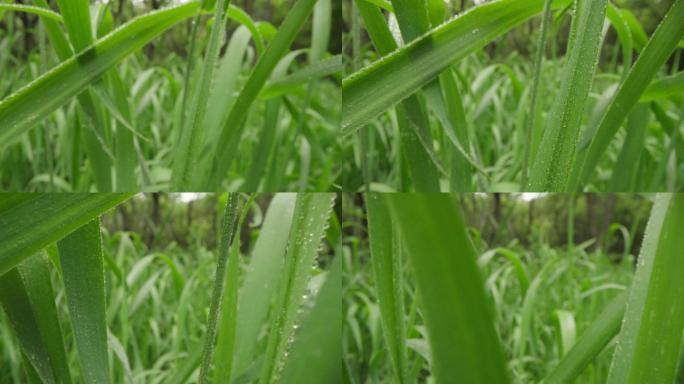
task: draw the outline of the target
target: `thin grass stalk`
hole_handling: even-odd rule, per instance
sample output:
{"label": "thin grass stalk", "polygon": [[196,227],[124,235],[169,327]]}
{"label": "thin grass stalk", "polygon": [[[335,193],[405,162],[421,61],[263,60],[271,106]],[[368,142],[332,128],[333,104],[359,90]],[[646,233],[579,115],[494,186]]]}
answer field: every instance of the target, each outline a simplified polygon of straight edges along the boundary
{"label": "thin grass stalk", "polygon": [[219,235],[218,256],[215,278],[207,326],[206,336],[205,340],[200,368],[199,383],[204,384],[208,382],[209,370],[211,366],[213,352],[215,347],[216,329],[222,299],[224,283],[226,276],[226,270],[231,240],[234,236],[236,229],[235,223],[237,218],[239,199],[239,194],[229,192],[221,225],[221,231]]}

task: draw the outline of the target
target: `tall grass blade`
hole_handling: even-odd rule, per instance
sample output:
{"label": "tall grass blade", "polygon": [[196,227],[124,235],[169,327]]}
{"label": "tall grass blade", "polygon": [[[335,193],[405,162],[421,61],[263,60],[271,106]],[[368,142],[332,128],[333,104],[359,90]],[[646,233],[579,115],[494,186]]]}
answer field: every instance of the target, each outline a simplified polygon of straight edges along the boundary
{"label": "tall grass blade", "polygon": [[368,226],[371,255],[371,261],[382,322],[383,333],[392,364],[395,379],[397,383],[408,383],[408,365],[406,351],[406,331],[404,327],[404,302],[401,254],[394,246],[399,241],[393,237],[393,226],[389,211],[381,195],[374,193],[364,195],[366,199]]}
{"label": "tall grass blade", "polygon": [[341,350],[342,312],[341,308],[342,290],[341,278],[342,268],[342,258],[338,255],[333,261],[331,268],[327,275],[325,282],[317,296],[316,301],[309,315],[303,323],[300,331],[292,346],[292,350],[285,364],[280,382],[284,384],[325,383],[333,384],[342,382],[342,372],[341,367],[342,355]]}
{"label": "tall grass blade", "polygon": [[407,249],[411,266],[415,273],[432,355],[432,370],[437,383],[461,382],[474,383],[505,383],[509,382],[502,350],[493,322],[493,316],[476,261],[476,255],[461,213],[449,195],[409,194],[387,194],[385,198]]}
{"label": "tall grass blade", "polygon": [[76,346],[81,367],[82,378],[85,383],[95,383],[104,384],[110,382],[105,295],[104,269],[99,218],[96,218],[58,242],[59,252],[59,257],[67,302]]}
{"label": "tall grass blade", "polygon": [[0,201],[9,198],[15,202],[11,207],[6,206],[4,211],[0,213],[0,242],[0,276],[16,266],[23,260],[82,226],[108,210],[131,197],[133,194],[47,194],[43,195],[31,195],[29,199],[17,201],[10,196],[6,197],[0,197]]}
{"label": "tall grass blade", "polygon": [[249,305],[241,306],[237,314],[237,327],[235,353],[233,364],[233,378],[244,372],[255,357],[259,335],[267,316],[276,287],[276,282],[281,271],[296,202],[296,195],[291,193],[281,193],[275,195],[268,208],[260,234],[253,249],[248,272],[240,289],[238,301],[244,303],[249,301]]}
{"label": "tall grass blade", "polygon": [[684,194],[658,194],[647,228],[634,279],[631,286],[623,324],[618,338],[608,379],[609,384],[654,382],[669,383],[674,381],[678,362],[678,358],[684,327],[684,304],[681,299],[684,295],[684,285],[681,281],[681,277],[684,273],[684,260],[681,256],[681,251],[684,247],[684,239],[681,235],[681,229],[684,225]]}
{"label": "tall grass blade", "polygon": [[623,122],[646,89],[657,72],[664,64],[684,35],[684,24],[680,21],[684,19],[684,1],[676,0],[661,22],[652,36],[640,54],[636,62],[620,86],[612,101],[606,110],[596,131],[588,131],[578,149],[587,152],[582,164],[575,165],[580,169],[579,180],[573,180],[573,190],[580,182],[585,182],[596,168],[601,157]]}
{"label": "tall grass blade", "polygon": [[284,267],[270,320],[269,335],[262,369],[259,382],[265,384],[277,381],[292,337],[297,320],[297,312],[305,294],[308,277],[327,227],[335,194],[325,193],[305,193],[298,194]]}
{"label": "tall grass blade", "polygon": [[589,93],[598,62],[599,47],[602,41],[602,28],[604,23],[607,4],[607,0],[578,0],[576,7],[576,13],[573,19],[572,33],[570,51],[561,85],[560,91],[546,125],[543,137],[531,170],[529,189],[535,191],[567,191],[575,154],[585,102]]}

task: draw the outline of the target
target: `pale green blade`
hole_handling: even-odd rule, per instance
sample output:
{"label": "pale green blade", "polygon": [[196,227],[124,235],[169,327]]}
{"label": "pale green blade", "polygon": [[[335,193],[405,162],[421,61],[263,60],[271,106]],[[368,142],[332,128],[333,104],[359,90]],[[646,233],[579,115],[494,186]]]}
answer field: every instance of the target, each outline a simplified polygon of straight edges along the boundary
{"label": "pale green blade", "polygon": [[110,382],[106,314],[104,270],[99,218],[96,218],[58,242],[60,263],[61,267],[66,299],[69,311],[73,333],[82,373],[82,378],[85,383],[92,383],[105,384]]}
{"label": "pale green blade", "polygon": [[[0,275],[10,270],[23,260],[75,230],[115,206],[131,197],[133,194],[45,194],[43,195],[32,195],[29,199],[15,203],[0,213],[0,242]],[[8,197],[0,197],[0,202],[7,198],[12,198]]]}

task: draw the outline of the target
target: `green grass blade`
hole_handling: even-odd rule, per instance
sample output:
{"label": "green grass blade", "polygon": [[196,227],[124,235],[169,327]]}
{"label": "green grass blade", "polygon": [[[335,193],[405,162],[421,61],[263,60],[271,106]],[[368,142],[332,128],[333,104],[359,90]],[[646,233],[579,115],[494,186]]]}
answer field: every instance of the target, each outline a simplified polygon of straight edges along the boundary
{"label": "green grass blade", "polygon": [[582,334],[575,344],[562,359],[560,362],[542,382],[546,384],[567,383],[573,382],[619,332],[625,310],[627,295],[626,292],[616,297],[601,313]]}
{"label": "green grass blade", "polygon": [[407,248],[410,262],[415,273],[433,358],[432,371],[438,383],[460,382],[471,383],[505,383],[509,381],[502,350],[493,322],[493,316],[476,261],[476,255],[461,213],[450,195],[434,194],[386,194],[385,198]]}
{"label": "green grass blade", "polygon": [[[235,236],[232,242],[228,263],[226,277],[226,282],[222,298],[219,329],[216,350],[214,378],[213,383],[230,382],[232,373],[237,327],[237,314],[239,305],[238,298],[238,290],[240,278],[240,236]],[[239,233],[256,195],[252,194],[243,208],[235,231]]]}
{"label": "green grass blade", "polygon": [[4,11],[7,10],[21,12],[32,13],[42,17],[47,18],[60,23],[64,21],[61,15],[55,12],[45,8],[41,7],[33,6],[18,4],[0,4],[0,11]]}
{"label": "green grass blade", "polygon": [[108,210],[131,197],[131,194],[48,194],[46,195],[36,195],[20,204],[6,210],[0,214],[0,242],[0,275],[10,270],[23,260],[82,226]]}
{"label": "green grass blade", "polygon": [[57,0],[60,12],[64,19],[64,23],[69,34],[69,37],[76,53],[80,52],[90,46],[94,41],[89,9],[89,0]]}
{"label": "green grass blade", "polygon": [[0,150],[17,141],[23,133],[29,130],[53,111],[68,102],[70,98],[79,94],[109,69],[131,53],[137,50],[175,24],[195,14],[200,6],[194,1],[178,6],[165,9],[138,17],[100,40],[92,46],[74,57],[63,62],[53,69],[0,102]]}
{"label": "green grass blade", "polygon": [[684,248],[684,239],[681,235],[681,230],[684,225],[684,194],[659,194],[656,199],[647,228],[637,267],[630,291],[621,332],[618,338],[608,379],[608,384],[653,382],[664,383],[672,383],[675,377],[684,326],[684,285],[681,278],[684,274],[684,260],[680,251]]}
{"label": "green grass blade", "polygon": [[[203,143],[204,134],[203,124],[207,109],[207,105],[220,48],[225,30],[224,14],[225,6],[230,5],[230,0],[217,0],[214,17],[214,22],[210,34],[203,65],[195,92],[197,93],[192,103],[189,115],[189,125],[182,128],[180,140],[175,148],[179,151],[174,159],[174,168],[172,176],[172,191],[192,190],[192,177],[197,167],[200,147]],[[189,88],[184,91],[189,93]]]}
{"label": "green grass blade", "polygon": [[298,194],[284,267],[270,321],[269,336],[263,365],[259,382],[265,384],[277,381],[297,319],[297,312],[302,301],[311,268],[314,262],[326,230],[335,194],[321,193],[303,193]]}
{"label": "green grass blade", "polygon": [[[296,36],[313,10],[316,0],[298,0],[292,7],[285,19],[280,26],[275,37],[259,60],[233,106],[224,125],[215,150],[216,158],[212,175],[212,183],[217,184],[223,179],[231,163],[244,127],[244,122],[251,106],[266,83],[276,65],[290,47]],[[207,184],[209,180],[205,180],[202,184]]]}
{"label": "green grass blade", "polygon": [[255,356],[259,334],[266,318],[276,287],[276,282],[281,271],[294,211],[295,207],[296,195],[291,193],[281,193],[275,195],[269,206],[258,238],[254,247],[246,276],[239,293],[238,301],[244,303],[249,301],[249,305],[242,306],[237,314],[237,331],[233,373],[233,378],[244,372],[249,366]]}
{"label": "green grass blade", "polygon": [[394,246],[398,240],[393,237],[393,228],[389,211],[381,195],[376,193],[366,194],[367,216],[372,268],[375,279],[375,287],[379,305],[385,340],[394,372],[395,382],[400,383],[408,383],[408,366],[406,350],[406,332],[404,328],[404,321],[403,285],[401,255]]}
{"label": "green grass blade", "polygon": [[238,212],[239,196],[237,193],[229,193],[222,221],[218,249],[218,258],[211,302],[209,311],[208,322],[202,358],[202,362],[200,366],[199,383],[207,383],[209,375],[215,343],[217,328],[216,330],[224,288],[224,283],[226,276],[226,271],[230,249],[230,244],[236,230],[236,221]]}
{"label": "green grass blade", "polygon": [[43,382],[54,384],[55,380],[51,366],[47,347],[41,337],[36,313],[32,307],[28,293],[18,269],[15,268],[0,277],[0,301],[10,324],[14,331],[24,352],[25,360],[33,369]]}
{"label": "green grass blade", "polygon": [[379,114],[426,85],[451,64],[484,46],[497,37],[542,11],[544,0],[503,0],[484,4],[474,8],[451,21],[440,26],[403,47],[395,51],[390,55],[351,75],[343,80],[342,133],[348,134],[356,130]]}
{"label": "green grass blade", "polygon": [[610,190],[614,192],[627,192],[635,190],[638,174],[638,169],[644,145],[648,125],[649,111],[648,104],[639,104],[632,111],[628,120],[629,128],[623,146],[618,156],[617,163],[621,165],[615,168],[612,176]]}
{"label": "green grass blade", "polygon": [[566,191],[574,160],[585,102],[591,89],[593,77],[596,70],[602,37],[601,31],[604,23],[607,4],[607,0],[578,0],[572,28],[575,34],[570,39],[575,43],[569,47],[570,51],[560,89],[545,128],[544,134],[530,173],[529,189],[533,191]]}
{"label": "green grass blade", "polygon": [[639,99],[640,102],[644,102],[653,101],[659,99],[666,98],[684,93],[684,70],[674,75],[653,81],[644,92]]}
{"label": "green grass blade", "polygon": [[104,270],[99,218],[96,218],[58,242],[61,269],[73,332],[84,383],[110,383],[107,333]]}
{"label": "green grass blade", "polygon": [[604,114],[597,130],[593,136],[586,138],[580,148],[586,150],[586,156],[581,167],[581,180],[572,180],[575,184],[579,182],[586,182],[596,168],[597,164],[626,117],[642,95],[657,72],[664,64],[684,35],[684,24],[680,21],[684,19],[684,0],[677,0],[672,6],[644,48],[636,62],[620,85],[619,89]]}
{"label": "green grass blade", "polygon": [[302,324],[301,329],[291,348],[291,352],[285,364],[280,382],[284,384],[307,384],[328,383],[333,384],[342,382],[341,369],[342,353],[341,345],[342,317],[341,302],[342,298],[341,257],[337,256],[334,260],[325,282],[317,296],[314,306],[306,320]]}

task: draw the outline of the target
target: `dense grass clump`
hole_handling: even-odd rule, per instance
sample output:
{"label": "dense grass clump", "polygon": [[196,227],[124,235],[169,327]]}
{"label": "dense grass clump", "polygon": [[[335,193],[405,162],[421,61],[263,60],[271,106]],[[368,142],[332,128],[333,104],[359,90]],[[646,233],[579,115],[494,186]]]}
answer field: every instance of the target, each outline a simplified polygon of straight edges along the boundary
{"label": "dense grass clump", "polygon": [[153,1],[151,9],[135,2],[47,1],[35,0],[31,6],[2,2],[0,13],[0,189],[14,191],[215,191],[219,190],[266,191],[330,191],[340,159],[335,147],[339,122],[341,60],[333,16],[340,6],[331,0],[298,0],[269,4],[227,0]]}
{"label": "dense grass clump", "polygon": [[343,37],[347,45],[347,76],[343,79],[342,145],[346,157],[354,160],[343,165],[343,187],[349,191],[480,191],[503,192],[530,191],[682,191],[682,118],[684,87],[682,60],[684,4],[679,0],[664,1],[655,6],[638,1],[528,0],[507,0],[472,2],[350,0],[345,15],[350,31]]}

